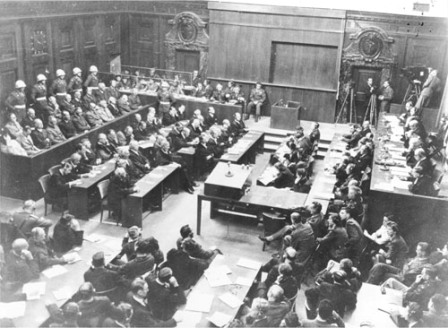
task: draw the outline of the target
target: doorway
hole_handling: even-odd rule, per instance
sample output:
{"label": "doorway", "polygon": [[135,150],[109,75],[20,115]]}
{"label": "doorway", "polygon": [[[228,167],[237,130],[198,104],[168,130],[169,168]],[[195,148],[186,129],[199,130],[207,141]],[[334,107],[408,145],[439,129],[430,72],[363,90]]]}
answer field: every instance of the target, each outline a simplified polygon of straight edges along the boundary
{"label": "doorway", "polygon": [[352,75],[354,83],[354,90],[355,106],[357,114],[357,122],[362,122],[369,102],[368,92],[369,92],[367,84],[368,77],[373,79],[373,83],[378,89],[380,88],[382,69],[380,68],[366,68],[354,67]]}
{"label": "doorway", "polygon": [[189,72],[193,72],[195,70],[199,70],[200,66],[200,52],[198,51],[186,50],[180,49],[176,49],[176,70],[181,71]]}

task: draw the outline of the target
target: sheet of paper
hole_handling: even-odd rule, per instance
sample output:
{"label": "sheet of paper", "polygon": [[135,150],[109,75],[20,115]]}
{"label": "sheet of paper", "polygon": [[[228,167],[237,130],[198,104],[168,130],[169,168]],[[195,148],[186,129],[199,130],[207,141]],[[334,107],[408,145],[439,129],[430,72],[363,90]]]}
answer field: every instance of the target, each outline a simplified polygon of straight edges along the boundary
{"label": "sheet of paper", "polygon": [[65,300],[71,298],[72,296],[75,292],[75,290],[74,290],[68,286],[66,286],[52,292],[56,300]]}
{"label": "sheet of paper", "polygon": [[409,181],[404,181],[397,179],[393,179],[391,182],[391,184],[395,187],[393,188],[402,189],[408,190],[410,183]]}
{"label": "sheet of paper", "polygon": [[85,236],[84,239],[85,240],[94,243],[99,243],[105,240],[105,236],[97,234],[90,234],[89,236]]}
{"label": "sheet of paper", "polygon": [[317,199],[329,200],[334,198],[334,194],[330,193],[329,193],[319,192],[321,193],[316,193],[312,196]]}
{"label": "sheet of paper", "polygon": [[220,300],[230,307],[233,308],[240,307],[243,302],[234,295],[229,292],[226,293],[219,297]]}
{"label": "sheet of paper", "polygon": [[261,263],[256,261],[251,260],[243,258],[240,258],[237,263],[237,265],[243,267],[255,270],[257,270],[261,267]]}
{"label": "sheet of paper", "polygon": [[211,316],[206,319],[210,321],[210,322],[219,327],[222,327],[228,323],[232,320],[232,317],[229,315],[225,314],[221,312],[216,312]]}
{"label": "sheet of paper", "polygon": [[23,293],[26,294],[26,299],[29,300],[33,300],[40,299],[41,296],[45,294],[46,286],[46,282],[36,282],[32,283],[27,283],[23,285],[22,290]]}
{"label": "sheet of paper", "polygon": [[394,190],[394,188],[392,184],[386,182],[382,182],[374,185],[374,188],[377,189],[393,192]]}
{"label": "sheet of paper", "polygon": [[[215,271],[220,272],[226,274],[231,274],[232,272],[232,270],[226,265],[221,265],[217,264],[219,265],[212,265],[204,272],[208,272]],[[217,260],[215,259],[212,263],[213,263]]]}
{"label": "sheet of paper", "polygon": [[227,274],[223,272],[212,270],[207,270],[204,274],[207,279],[207,280],[212,288],[232,284],[232,283]]}
{"label": "sheet of paper", "polygon": [[214,295],[201,293],[197,293],[193,292],[188,297],[187,303],[185,309],[186,311],[203,312],[207,313],[210,311],[214,297]]}
{"label": "sheet of paper", "polygon": [[252,286],[253,281],[250,279],[249,279],[242,277],[238,277],[235,282],[235,284],[241,285],[244,286],[248,286],[248,287]]}
{"label": "sheet of paper", "polygon": [[82,260],[79,254],[80,253],[75,252],[71,252],[63,255],[62,258],[69,264],[71,264]]}
{"label": "sheet of paper", "polygon": [[179,316],[182,320],[181,321],[177,323],[176,327],[182,327],[189,328],[194,327],[200,322],[202,317],[202,313],[199,312],[185,311],[178,310],[175,316]]}
{"label": "sheet of paper", "polygon": [[24,301],[20,301],[18,302],[14,302],[6,303],[0,302],[0,318],[6,318],[11,319],[20,317],[24,316],[25,312],[26,302]]}
{"label": "sheet of paper", "polygon": [[42,274],[49,279],[50,279],[59,275],[61,275],[69,271],[64,267],[60,265],[55,265],[43,271]]}

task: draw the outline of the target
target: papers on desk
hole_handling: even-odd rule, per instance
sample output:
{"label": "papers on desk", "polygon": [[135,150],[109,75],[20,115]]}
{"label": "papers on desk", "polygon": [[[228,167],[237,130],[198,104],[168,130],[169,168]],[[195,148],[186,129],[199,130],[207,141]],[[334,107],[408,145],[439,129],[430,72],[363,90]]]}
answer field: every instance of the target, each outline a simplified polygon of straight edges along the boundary
{"label": "papers on desk", "polygon": [[227,305],[232,308],[236,308],[240,306],[243,302],[238,298],[234,295],[229,292],[226,293],[219,297],[219,299]]}
{"label": "papers on desk", "polygon": [[216,287],[233,284],[229,278],[226,273],[218,270],[213,269],[209,269],[204,272],[205,276],[210,285],[211,288]]}
{"label": "papers on desk", "polygon": [[50,279],[68,272],[68,270],[64,267],[60,265],[55,265],[43,271],[42,272],[43,275],[49,279]]}
{"label": "papers on desk", "polygon": [[18,302],[14,302],[6,303],[0,302],[0,318],[4,318],[11,319],[20,317],[24,316],[25,312],[26,302],[24,301],[20,301]]}
{"label": "papers on desk", "polygon": [[313,196],[314,198],[318,199],[329,200],[334,198],[334,194],[332,193],[327,193],[322,192],[318,193],[314,193]]}
{"label": "papers on desk", "polygon": [[254,270],[259,270],[260,266],[261,268],[261,263],[252,260],[241,258],[237,263],[237,265],[243,267]]}
{"label": "papers on desk", "polygon": [[46,287],[46,283],[44,282],[36,282],[32,283],[27,283],[23,285],[22,292],[27,295],[26,296],[26,300],[33,300],[40,299],[41,296],[45,294]]}
{"label": "papers on desk", "polygon": [[408,190],[410,183],[409,181],[403,181],[399,179],[395,178],[391,180],[391,184],[395,187],[393,188],[402,189]]}
{"label": "papers on desk", "polygon": [[374,185],[374,189],[378,189],[386,191],[393,192],[394,190],[394,188],[392,184],[385,182],[379,182],[381,183],[377,183]]}
{"label": "papers on desk", "polygon": [[232,319],[233,318],[229,315],[225,314],[221,312],[216,312],[211,316],[206,319],[218,327],[222,327],[229,323]]}
{"label": "papers on desk", "polygon": [[249,279],[242,277],[238,277],[235,282],[235,284],[244,286],[248,286],[248,287],[252,286],[253,281],[250,279]]}
{"label": "papers on desk", "polygon": [[179,317],[183,319],[181,321],[177,323],[176,327],[186,327],[191,328],[189,327],[194,327],[201,321],[202,315],[200,312],[184,311],[178,310],[175,315],[175,317]]}
{"label": "papers on desk", "polygon": [[194,292],[192,292],[188,297],[187,303],[185,309],[186,311],[203,312],[207,313],[210,312],[214,297],[213,295]]}
{"label": "papers on desk", "polygon": [[101,235],[95,234],[90,234],[89,236],[85,236],[84,239],[85,240],[94,243],[98,243],[102,242],[105,238],[106,237]]}
{"label": "papers on desk", "polygon": [[63,255],[62,258],[69,264],[71,264],[82,260],[80,256],[77,252],[71,252]]}
{"label": "papers on desk", "polygon": [[68,286],[65,286],[61,288],[52,292],[56,300],[65,300],[71,298],[71,296],[76,292],[72,288]]}

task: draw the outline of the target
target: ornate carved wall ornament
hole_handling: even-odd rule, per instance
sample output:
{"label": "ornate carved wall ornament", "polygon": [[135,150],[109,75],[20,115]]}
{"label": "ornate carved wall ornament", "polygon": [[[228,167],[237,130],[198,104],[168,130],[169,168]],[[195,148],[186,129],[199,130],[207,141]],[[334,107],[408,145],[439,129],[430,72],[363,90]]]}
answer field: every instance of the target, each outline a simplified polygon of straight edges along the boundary
{"label": "ornate carved wall ornament", "polygon": [[207,23],[202,20],[197,14],[190,12],[183,12],[176,15],[174,19],[167,21],[172,27],[165,37],[166,55],[166,68],[169,69],[175,70],[175,57],[176,50],[181,50],[200,51],[200,74],[206,77],[208,61],[209,37],[206,30]]}
{"label": "ornate carved wall ornament", "polygon": [[46,31],[42,29],[38,29],[33,31],[31,37],[31,51],[33,55],[37,55],[44,54],[48,53],[48,45]]}
{"label": "ornate carved wall ornament", "polygon": [[368,27],[370,28],[363,29],[357,33],[350,35],[350,40],[352,40],[348,47],[344,49],[343,56],[348,60],[363,60],[367,62],[378,61],[386,63],[393,62],[395,59],[392,50],[392,44],[395,40],[390,37],[381,29],[374,27]]}

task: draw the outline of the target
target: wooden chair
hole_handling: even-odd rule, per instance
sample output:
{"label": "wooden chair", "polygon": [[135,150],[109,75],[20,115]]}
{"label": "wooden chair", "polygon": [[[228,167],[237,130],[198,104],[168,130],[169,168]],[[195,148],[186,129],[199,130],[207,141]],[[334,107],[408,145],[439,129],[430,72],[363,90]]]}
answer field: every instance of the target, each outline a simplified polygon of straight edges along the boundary
{"label": "wooden chair", "polygon": [[39,182],[41,186],[42,190],[44,194],[45,212],[45,217],[47,214],[47,206],[48,204],[52,205],[52,209],[53,211],[53,206],[56,202],[56,201],[47,195],[49,181],[51,177],[51,175],[50,174],[46,174],[38,179]]}
{"label": "wooden chair", "polygon": [[[285,225],[285,218],[276,213],[267,212],[263,212],[262,215],[264,231],[264,236],[269,236],[283,228]],[[262,248],[263,252],[264,250],[265,252],[266,242],[264,242]]]}
{"label": "wooden chair", "polygon": [[48,169],[49,174],[52,175],[63,166],[60,164],[53,166]]}
{"label": "wooden chair", "polygon": [[[110,208],[108,202],[108,189],[110,181],[109,179],[101,181],[97,185],[97,187],[99,192],[101,204],[101,207],[100,212],[101,210],[100,218],[100,222],[102,222],[103,218],[103,212],[106,206],[108,209],[108,216],[109,218],[111,213]],[[118,226],[118,222],[117,220],[117,224]]]}

